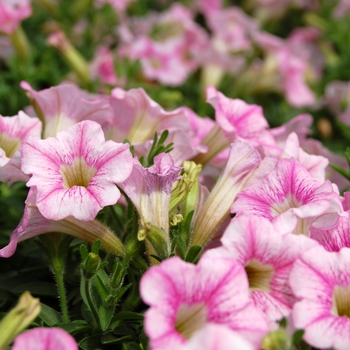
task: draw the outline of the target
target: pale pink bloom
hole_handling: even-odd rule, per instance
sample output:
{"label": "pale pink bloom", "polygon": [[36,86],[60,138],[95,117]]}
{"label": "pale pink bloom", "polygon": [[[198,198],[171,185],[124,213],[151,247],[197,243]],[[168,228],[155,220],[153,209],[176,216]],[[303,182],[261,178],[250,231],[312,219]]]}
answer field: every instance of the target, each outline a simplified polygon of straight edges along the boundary
{"label": "pale pink bloom", "polygon": [[306,140],[307,136],[311,134],[312,132],[310,128],[313,122],[313,117],[309,114],[300,114],[290,120],[286,123],[278,127],[270,129],[270,130],[276,141],[277,145],[284,149],[288,136],[294,131],[298,136],[299,140],[301,144]]}
{"label": "pale pink bloom", "polygon": [[24,173],[33,175],[27,184],[28,187],[37,186],[37,206],[42,215],[47,219],[58,220],[71,216],[81,220],[93,220],[101,209],[105,206],[114,205],[120,197],[120,193],[115,184],[123,181],[130,175],[133,165],[132,157],[128,144],[119,144],[112,141],[105,141],[104,135],[100,125],[92,121],[83,121],[63,131],[59,132],[55,138],[49,138],[42,140],[29,139],[22,147],[22,169]]}
{"label": "pale pink bloom", "polygon": [[212,85],[207,88],[207,100],[215,109],[215,114],[216,124],[207,135],[202,142],[209,147],[208,153],[196,157],[194,161],[205,164],[216,155],[226,148],[232,142],[236,140],[242,140],[254,147],[260,146],[267,149],[272,148],[277,148],[273,137],[267,129],[268,125],[267,121],[264,117],[262,107],[254,104],[248,104],[242,100],[228,98],[218,91]]}
{"label": "pale pink bloom", "polygon": [[314,104],[316,101],[315,95],[305,82],[305,75],[311,60],[311,55],[303,43],[294,39],[283,40],[270,34],[256,31],[252,34],[255,41],[266,53],[266,57],[264,61],[265,69],[271,77],[270,80],[277,81],[270,89],[279,89],[284,93],[287,100],[293,107],[302,107]]}
{"label": "pale pink bloom", "polygon": [[257,150],[246,143],[237,141],[231,144],[229,156],[226,166],[212,190],[210,194],[199,210],[195,212],[192,222],[193,226],[192,243],[197,245],[204,246],[214,235],[226,217],[229,213],[230,208],[236,197],[243,189],[264,178],[275,166],[275,160],[267,157],[261,163],[261,157]]}
{"label": "pale pink bloom", "polygon": [[23,19],[30,17],[32,13],[32,8],[29,0],[0,0],[0,33],[11,34],[15,31]]}
{"label": "pale pink bloom", "polygon": [[[306,139],[301,142],[301,147],[311,154],[318,155],[322,156],[328,159],[330,164],[334,164],[339,166],[346,170],[350,168],[345,158],[339,155],[332,152],[324,146],[320,141],[313,139]],[[326,178],[328,179],[333,183],[334,183],[342,190],[346,189],[349,185],[349,181],[335,170],[329,166],[328,166],[326,170]]]}
{"label": "pale pink bloom", "polygon": [[86,222],[77,219],[71,216],[65,219],[56,221],[44,218],[38,209],[36,204],[37,200],[37,192],[35,187],[32,187],[25,202],[25,207],[23,216],[18,226],[12,233],[8,245],[0,249],[0,257],[9,258],[15,253],[18,243],[41,234],[52,233],[64,233],[84,240],[88,242],[92,243],[99,239],[101,240],[103,249],[117,255],[124,255],[124,249],[123,245],[116,235],[104,225],[96,220]]}
{"label": "pale pink bloom", "polygon": [[293,269],[290,275],[290,285],[295,295],[300,301],[295,304],[293,311],[293,320],[296,328],[305,330],[303,338],[307,343],[316,348],[324,349],[333,348],[339,350],[346,350],[350,348],[350,325],[349,302],[350,278],[350,248],[344,248],[337,252],[328,252],[321,246],[313,248],[306,252],[296,261]]}
{"label": "pale pink bloom", "polygon": [[125,181],[118,184],[128,196],[135,206],[141,218],[141,226],[149,223],[159,228],[163,229],[166,234],[169,234],[169,205],[171,196],[172,186],[175,181],[179,179],[179,175],[180,167],[175,166],[170,154],[162,153],[154,157],[154,165],[145,169],[135,157],[134,162],[134,166],[130,176]]}
{"label": "pale pink bloom", "polygon": [[64,330],[59,328],[49,328],[39,327],[26,331],[15,338],[12,350],[78,350],[78,346],[74,338]]}
{"label": "pale pink bloom", "polygon": [[235,349],[244,350],[254,350],[254,346],[248,340],[243,337],[238,333],[233,331],[228,327],[224,325],[212,324],[208,324],[200,330],[194,333],[194,335],[192,336],[182,350],[231,350]]}
{"label": "pale pink bloom", "polygon": [[126,139],[132,144],[144,142],[153,138],[155,131],[159,134],[165,130],[182,129],[189,130],[190,126],[186,116],[180,108],[170,112],[165,111],[160,105],[151,99],[142,88],[126,90],[119,88],[112,89],[110,102],[113,112],[113,120],[112,125],[106,131],[107,138],[118,142],[122,142]]}
{"label": "pale pink bloom", "polygon": [[258,27],[256,20],[244,13],[239,7],[232,6],[230,7],[206,13],[209,27],[212,30],[215,41],[219,41],[221,46],[224,46],[227,53],[230,52],[246,51],[251,49],[251,45],[250,32],[257,29]]}
{"label": "pale pink bloom", "polygon": [[173,86],[178,86],[184,83],[190,73],[194,69],[185,61],[186,52],[181,53],[182,48],[180,46],[176,51],[176,56],[174,53],[174,48],[170,45],[165,45],[162,43],[153,42],[149,37],[142,37],[137,40],[130,49],[131,58],[135,60],[140,59],[144,76],[148,79],[158,81],[162,84]]}
{"label": "pale pink bloom", "polygon": [[289,135],[286,141],[286,144],[284,150],[283,158],[292,158],[295,160],[305,168],[313,178],[323,183],[326,179],[325,175],[326,173],[326,168],[329,163],[328,159],[322,156],[313,155],[306,153],[303,149],[299,147],[299,140],[297,134],[294,132]]}
{"label": "pale pink bloom", "polygon": [[92,78],[100,81],[105,84],[113,85],[117,85],[118,81],[115,70],[114,59],[113,55],[109,48],[105,46],[100,46],[96,51],[93,59],[90,65],[90,72]]}
{"label": "pale pink bloom", "polygon": [[177,85],[182,84],[189,74],[198,67],[198,61],[207,48],[208,42],[208,35],[203,29],[193,21],[191,12],[186,8],[178,3],[174,3],[169,10],[162,13],[151,13],[143,18],[134,18],[129,20],[129,27],[125,25],[121,27],[121,37],[125,44],[122,47],[122,52],[134,60],[140,59],[143,69],[144,75],[149,78],[158,80],[164,84],[173,85]]}
{"label": "pale pink bloom", "polygon": [[315,95],[305,82],[305,75],[307,67],[307,61],[303,58],[297,55],[290,50],[288,44],[277,52],[277,59],[282,80],[282,88],[284,91],[287,101],[294,107],[305,107],[314,104],[316,101]]}
{"label": "pale pink bloom", "polygon": [[10,117],[4,117],[0,115],[0,181],[8,183],[10,186],[13,182],[22,181],[27,181],[30,177],[21,171],[20,158],[20,146],[26,141],[28,137],[40,138],[42,124],[38,118],[31,118],[23,112],[19,110],[18,115]]}
{"label": "pale pink bloom", "polygon": [[223,325],[238,333],[252,342],[255,349],[259,348],[262,337],[267,333],[268,327],[263,315],[254,307],[249,298],[248,282],[243,268],[230,259],[220,259],[202,258],[197,265],[184,262],[178,256],[163,261],[159,266],[150,268],[143,276],[140,283],[140,293],[143,301],[151,307],[145,314],[145,331],[150,340],[152,350],[163,349],[185,349],[186,344],[195,336],[196,332],[211,324]]}
{"label": "pale pink bloom", "polygon": [[249,283],[251,297],[254,303],[266,316],[270,321],[272,326],[276,326],[275,322],[289,315],[292,309],[295,299],[291,290],[288,284],[288,277],[295,261],[304,251],[316,245],[316,242],[304,236],[298,236],[288,233],[285,235],[281,234],[267,219],[252,215],[244,215],[233,219],[225,231],[221,239],[222,247],[207,251],[205,256],[214,257],[227,257],[232,259],[245,268]]}
{"label": "pale pink bloom", "polygon": [[277,229],[281,232],[290,232],[308,235],[312,225],[317,228],[326,229],[334,227],[337,223],[340,215],[343,211],[339,195],[334,190],[332,185],[328,180],[323,183],[313,179],[306,169],[292,159],[280,159],[275,168],[264,180],[251,186],[240,193],[235,202],[231,208],[231,212],[240,215],[249,212],[249,213],[267,218],[276,225]]}
{"label": "pale pink bloom", "polygon": [[92,120],[98,122],[103,126],[110,122],[112,115],[108,99],[104,96],[96,95],[88,93],[80,89],[76,86],[72,84],[64,84],[37,92],[26,82],[22,81],[20,85],[23,89],[27,91],[30,100],[38,116],[42,121],[44,125],[43,137],[55,136],[57,132],[61,131],[83,120]]}

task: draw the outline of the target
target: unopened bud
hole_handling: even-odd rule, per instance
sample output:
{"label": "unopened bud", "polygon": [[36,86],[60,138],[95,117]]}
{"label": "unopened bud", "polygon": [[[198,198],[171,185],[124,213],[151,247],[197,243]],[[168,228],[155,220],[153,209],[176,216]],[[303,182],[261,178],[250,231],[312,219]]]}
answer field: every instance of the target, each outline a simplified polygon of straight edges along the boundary
{"label": "unopened bud", "polygon": [[0,349],[5,349],[13,340],[16,336],[29,326],[32,321],[34,321],[39,314],[41,309],[39,299],[37,298],[33,298],[31,294],[28,291],[22,294],[16,306],[4,317],[0,323]]}

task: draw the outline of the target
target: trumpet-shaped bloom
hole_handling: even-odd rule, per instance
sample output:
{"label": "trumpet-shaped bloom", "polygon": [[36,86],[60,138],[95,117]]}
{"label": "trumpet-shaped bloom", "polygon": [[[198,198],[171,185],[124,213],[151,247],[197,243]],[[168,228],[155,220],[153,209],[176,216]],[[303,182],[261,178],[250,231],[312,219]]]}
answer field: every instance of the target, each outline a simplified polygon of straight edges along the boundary
{"label": "trumpet-shaped bloom", "polygon": [[92,120],[97,122],[103,126],[110,122],[112,115],[108,99],[104,96],[90,94],[80,89],[76,86],[72,84],[64,84],[40,91],[36,91],[26,82],[22,81],[20,85],[28,94],[28,96],[38,116],[43,121],[43,138],[56,136],[57,132],[64,130],[73,125],[81,121],[88,120]]}
{"label": "trumpet-shaped bloom", "polygon": [[301,300],[295,304],[293,311],[293,320],[296,328],[305,330],[303,338],[309,344],[314,347],[322,349],[333,348],[339,350],[345,350],[350,349],[350,248],[342,248],[339,252],[328,252],[321,246],[313,248],[306,252],[296,261],[293,269],[290,275],[290,285],[296,297]]}
{"label": "trumpet-shaped bloom", "polygon": [[118,184],[134,204],[141,218],[142,225],[148,223],[164,230],[168,235],[169,231],[169,206],[173,182],[179,179],[179,175],[180,167],[174,166],[174,162],[169,154],[161,153],[154,158],[154,165],[148,168],[144,168],[136,158],[134,161],[134,167],[130,176],[123,182]]}
{"label": "trumpet-shaped bloom", "polygon": [[0,116],[0,181],[8,183],[10,185],[16,181],[26,181],[30,178],[20,170],[20,147],[23,142],[25,142],[28,137],[40,138],[41,128],[41,123],[39,119],[35,118],[31,118],[23,112],[21,110],[16,116],[8,117],[4,117]]}
{"label": "trumpet-shaped bloom", "polygon": [[59,328],[49,328],[39,327],[27,331],[21,334],[15,338],[14,343],[12,349],[15,350],[78,350],[78,346],[74,338],[64,330]]}
{"label": "trumpet-shaped bloom", "polygon": [[101,126],[94,121],[83,121],[57,134],[55,138],[48,138],[44,140],[29,139],[22,149],[22,170],[27,174],[33,175],[27,184],[28,187],[37,186],[37,207],[45,218],[53,220],[61,220],[69,216],[82,220],[93,220],[104,206],[116,204],[121,194],[115,184],[123,181],[130,175],[133,165],[132,157],[128,144],[119,144],[112,141],[105,142]]}
{"label": "trumpet-shaped bloom", "polygon": [[112,91],[110,101],[113,112],[113,123],[111,128],[107,132],[108,138],[122,143],[126,138],[132,144],[146,141],[153,138],[155,131],[160,132],[168,129],[169,131],[175,128],[180,128],[186,130],[190,128],[187,118],[181,108],[170,112],[167,112],[157,103],[150,98],[142,88],[126,91],[120,88],[117,88]]}
{"label": "trumpet-shaped bloom", "polygon": [[205,164],[216,155],[223,150],[228,147],[230,143],[236,140],[244,141],[255,147],[261,146],[266,150],[270,151],[275,149],[279,155],[280,151],[275,142],[273,137],[267,128],[268,124],[263,114],[262,106],[248,104],[242,100],[238,99],[232,99],[228,98],[218,91],[212,85],[207,88],[207,100],[215,109],[215,116],[217,124],[211,130],[208,135],[204,138],[203,143],[209,147],[209,151],[205,154],[195,158],[195,161],[200,163]]}
{"label": "trumpet-shaped bloom", "polygon": [[288,284],[288,277],[295,261],[304,251],[318,244],[313,240],[307,237],[288,234],[284,235],[277,231],[267,219],[255,216],[244,215],[233,219],[225,231],[221,239],[222,247],[207,251],[205,256],[216,257],[227,257],[232,259],[244,267],[248,278],[251,297],[255,304],[266,316],[273,323],[289,315],[292,309],[295,299],[291,290]]}
{"label": "trumpet-shaped bloom", "polygon": [[231,144],[229,158],[223,172],[206,200],[203,204],[199,211],[195,213],[193,220],[194,225],[192,239],[192,244],[205,245],[216,232],[226,217],[229,213],[230,208],[236,197],[244,188],[263,178],[272,170],[275,165],[275,161],[271,158],[266,157],[262,163],[260,155],[256,149],[241,141],[237,141]]}
{"label": "trumpet-shaped bloom", "polygon": [[164,261],[158,266],[150,268],[141,279],[140,292],[143,301],[151,307],[145,314],[145,331],[150,339],[150,343],[153,350],[162,349],[183,349],[185,344],[199,331],[209,324],[224,325],[251,340],[258,349],[262,338],[269,329],[263,315],[253,306],[249,298],[248,283],[243,268],[230,259],[201,259],[198,265],[189,264],[177,257],[173,257]]}
{"label": "trumpet-shaped bloom", "polygon": [[337,224],[340,215],[343,211],[339,195],[333,189],[332,184],[328,181],[322,183],[312,178],[306,169],[292,159],[281,159],[278,163],[275,169],[262,181],[253,185],[241,192],[238,196],[236,201],[231,208],[231,212],[239,215],[249,212],[252,214],[265,217],[272,221],[281,232],[290,232],[308,235],[311,226],[325,229],[333,227]]}
{"label": "trumpet-shaped bloom", "polygon": [[22,20],[26,18],[31,16],[32,12],[32,9],[30,4],[30,0],[0,0],[0,33],[11,34],[16,30]]}
{"label": "trumpet-shaped bloom", "polygon": [[41,234],[52,233],[62,233],[70,235],[92,243],[99,239],[101,240],[102,248],[107,251],[122,256],[124,255],[124,247],[120,240],[103,224],[96,220],[87,222],[76,219],[73,217],[69,217],[63,220],[54,221],[44,218],[36,205],[37,192],[35,186],[29,190],[28,196],[25,202],[25,207],[23,216],[17,228],[12,232],[9,244],[1,249],[0,250],[0,257],[9,258],[15,253],[18,243]]}

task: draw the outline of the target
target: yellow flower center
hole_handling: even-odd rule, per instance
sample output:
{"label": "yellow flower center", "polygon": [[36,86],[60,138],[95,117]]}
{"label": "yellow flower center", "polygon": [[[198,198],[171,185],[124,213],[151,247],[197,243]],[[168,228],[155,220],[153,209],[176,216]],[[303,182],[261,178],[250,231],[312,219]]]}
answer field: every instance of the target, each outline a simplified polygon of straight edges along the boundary
{"label": "yellow flower center", "polygon": [[4,133],[0,133],[0,148],[2,148],[8,158],[11,158],[14,154],[19,148],[21,143],[21,140],[18,138],[13,137],[13,138]]}
{"label": "yellow flower center", "polygon": [[205,305],[201,303],[192,305],[182,304],[177,312],[175,326],[176,330],[186,339],[190,339],[193,334],[197,331],[204,327],[206,322],[207,312]]}
{"label": "yellow flower center", "polygon": [[266,292],[270,292],[270,283],[273,277],[274,269],[271,265],[267,264],[266,265],[255,259],[251,259],[245,266],[245,270],[248,278],[250,291],[255,290],[261,290]]}
{"label": "yellow flower center", "polygon": [[70,188],[74,186],[81,186],[87,188],[91,180],[94,176],[97,170],[93,167],[88,166],[83,158],[79,157],[74,160],[71,165],[61,165],[60,170],[63,180],[63,186],[66,188]]}
{"label": "yellow flower center", "polygon": [[350,286],[343,287],[341,286],[337,286],[334,288],[333,295],[333,313],[339,316],[345,316],[349,318],[350,318]]}

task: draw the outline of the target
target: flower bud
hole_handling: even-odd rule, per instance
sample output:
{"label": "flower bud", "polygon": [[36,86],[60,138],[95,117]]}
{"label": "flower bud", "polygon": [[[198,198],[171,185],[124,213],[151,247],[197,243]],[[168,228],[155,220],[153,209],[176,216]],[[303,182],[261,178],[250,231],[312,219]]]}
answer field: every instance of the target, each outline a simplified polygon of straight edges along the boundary
{"label": "flower bud", "polygon": [[26,328],[39,314],[41,309],[39,299],[37,298],[33,298],[28,291],[22,294],[16,306],[4,317],[0,323],[0,349],[4,349],[12,342],[14,338]]}

